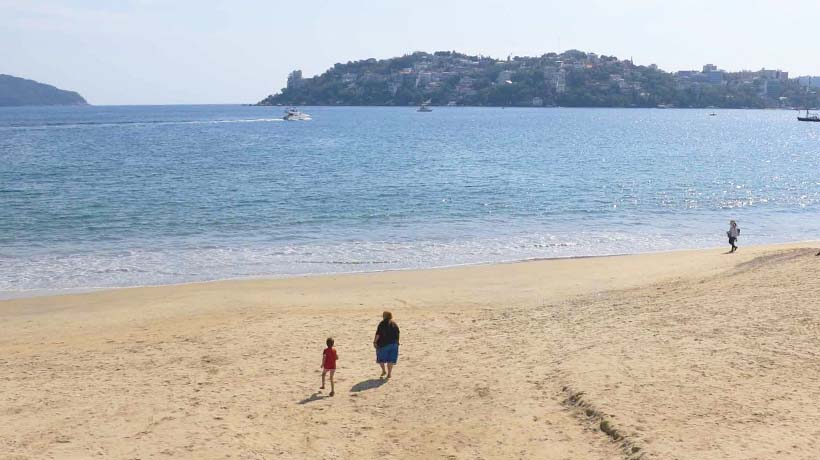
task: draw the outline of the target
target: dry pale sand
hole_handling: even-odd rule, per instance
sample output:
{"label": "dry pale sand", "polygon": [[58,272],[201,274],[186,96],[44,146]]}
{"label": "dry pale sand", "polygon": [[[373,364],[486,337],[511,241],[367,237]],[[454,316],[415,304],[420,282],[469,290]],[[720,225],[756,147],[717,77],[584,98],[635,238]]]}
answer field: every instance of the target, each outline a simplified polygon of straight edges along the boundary
{"label": "dry pale sand", "polygon": [[[732,256],[719,249],[633,256],[533,262],[418,271],[260,281],[237,281],[135,289],[0,302],[0,459],[172,458],[177,459],[516,459],[816,459],[820,450],[820,259],[809,243],[744,249]],[[392,309],[402,330],[401,358],[393,381],[381,382],[370,342],[382,309]],[[321,352],[326,336],[335,336],[340,359],[335,398],[318,392]]]}

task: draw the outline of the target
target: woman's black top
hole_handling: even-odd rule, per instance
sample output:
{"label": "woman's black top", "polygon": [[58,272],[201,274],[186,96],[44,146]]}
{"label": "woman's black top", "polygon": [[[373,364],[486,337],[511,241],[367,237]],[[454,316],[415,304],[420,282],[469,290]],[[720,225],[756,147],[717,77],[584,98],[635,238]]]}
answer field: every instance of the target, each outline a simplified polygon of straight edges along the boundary
{"label": "woman's black top", "polygon": [[396,323],[388,320],[384,320],[379,323],[376,333],[378,336],[377,347],[382,347],[394,343],[398,343],[399,341],[400,330]]}

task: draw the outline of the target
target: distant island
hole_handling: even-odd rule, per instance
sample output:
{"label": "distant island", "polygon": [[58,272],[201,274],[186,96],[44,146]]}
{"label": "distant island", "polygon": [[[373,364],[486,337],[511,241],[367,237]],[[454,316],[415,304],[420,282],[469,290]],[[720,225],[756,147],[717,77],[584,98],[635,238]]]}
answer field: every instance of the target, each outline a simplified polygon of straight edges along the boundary
{"label": "distant island", "polygon": [[559,54],[548,53],[538,57],[509,57],[504,60],[445,51],[432,53],[420,52],[389,59],[370,59],[335,65],[323,74],[304,79],[301,71],[295,70],[289,75],[286,88],[260,101],[257,105],[323,105],[398,106],[417,105],[425,101],[435,105],[502,106],[632,107],[733,108],[818,107],[817,85],[813,85],[811,76],[791,80],[786,71],[774,70],[727,72],[707,63],[701,70],[666,72],[653,65],[645,66],[615,57],[571,50]]}
{"label": "distant island", "polygon": [[26,79],[15,77],[10,75],[0,74],[0,106],[30,106],[65,105],[87,105],[86,100],[76,92],[63,90],[57,88],[53,86]]}

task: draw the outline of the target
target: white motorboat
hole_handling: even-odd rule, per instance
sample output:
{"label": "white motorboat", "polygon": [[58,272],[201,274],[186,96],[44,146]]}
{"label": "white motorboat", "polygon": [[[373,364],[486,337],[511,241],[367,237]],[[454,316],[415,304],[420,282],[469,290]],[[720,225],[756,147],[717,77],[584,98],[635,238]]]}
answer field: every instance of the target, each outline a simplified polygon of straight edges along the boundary
{"label": "white motorboat", "polygon": [[311,120],[311,116],[305,113],[301,112],[294,107],[286,109],[283,119],[287,121],[307,121]]}

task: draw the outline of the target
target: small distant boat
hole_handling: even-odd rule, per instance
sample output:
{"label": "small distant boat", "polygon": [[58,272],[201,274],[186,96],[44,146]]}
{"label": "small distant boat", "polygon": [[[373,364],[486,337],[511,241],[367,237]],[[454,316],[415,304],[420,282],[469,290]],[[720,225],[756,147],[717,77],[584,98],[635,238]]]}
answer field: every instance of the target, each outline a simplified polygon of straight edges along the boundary
{"label": "small distant boat", "polygon": [[716,116],[716,113],[715,112],[711,112],[710,114],[709,112],[709,116]]}
{"label": "small distant boat", "polygon": [[806,112],[806,116],[802,117],[798,115],[797,119],[798,121],[811,122],[820,122],[820,117],[816,114],[809,115],[809,111],[807,108]]}
{"label": "small distant boat", "polygon": [[428,105],[430,101],[428,101],[421,104],[417,111],[420,112],[432,112],[432,110]]}
{"label": "small distant boat", "polygon": [[291,121],[307,121],[311,120],[311,116],[305,113],[301,112],[294,107],[291,107],[286,110],[282,120]]}

